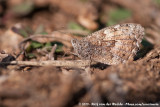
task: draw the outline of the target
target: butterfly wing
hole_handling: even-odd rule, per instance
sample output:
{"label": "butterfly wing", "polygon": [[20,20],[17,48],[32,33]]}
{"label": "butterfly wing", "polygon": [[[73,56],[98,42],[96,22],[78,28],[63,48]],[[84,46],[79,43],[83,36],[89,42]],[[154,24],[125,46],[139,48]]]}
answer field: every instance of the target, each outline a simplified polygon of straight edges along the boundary
{"label": "butterfly wing", "polygon": [[144,35],[144,29],[141,25],[137,24],[130,23],[126,24],[122,24],[109,27],[105,28],[94,33],[83,39],[83,41],[87,41],[93,45],[92,47],[96,48],[94,52],[91,57],[91,59],[96,61],[111,65],[116,64],[123,63],[127,61],[128,60],[133,60],[133,58],[138,50],[141,42]]}

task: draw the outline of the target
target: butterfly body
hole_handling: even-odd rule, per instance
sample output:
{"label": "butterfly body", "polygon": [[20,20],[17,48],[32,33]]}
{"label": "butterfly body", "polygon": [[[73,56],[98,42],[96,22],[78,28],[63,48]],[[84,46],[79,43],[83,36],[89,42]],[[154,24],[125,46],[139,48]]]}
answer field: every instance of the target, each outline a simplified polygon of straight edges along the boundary
{"label": "butterfly body", "polygon": [[138,50],[141,43],[142,39],[144,35],[144,28],[139,24],[129,23],[125,23],[127,24],[121,24],[108,27],[93,33],[84,38],[80,40],[74,39],[71,41],[75,52],[80,58],[85,59],[93,60],[99,62],[111,65],[122,63],[124,63],[129,60],[133,60],[133,58],[136,54]]}

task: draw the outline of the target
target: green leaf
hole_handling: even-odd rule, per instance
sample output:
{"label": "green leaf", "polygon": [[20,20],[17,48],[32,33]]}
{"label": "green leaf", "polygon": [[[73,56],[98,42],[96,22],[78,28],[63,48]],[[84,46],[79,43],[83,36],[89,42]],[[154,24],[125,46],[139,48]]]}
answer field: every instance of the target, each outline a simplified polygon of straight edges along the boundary
{"label": "green leaf", "polygon": [[[91,31],[87,29],[86,29],[80,25],[74,22],[70,22],[68,25],[68,29],[76,30],[83,31],[90,33],[91,33]],[[74,33],[77,34],[74,36],[81,36],[81,37],[85,35],[78,34]]]}
{"label": "green leaf", "polygon": [[55,52],[58,53],[63,52],[63,48],[62,50],[63,44],[59,42],[51,42],[52,46],[54,46],[54,44],[57,44],[57,47]]}
{"label": "green leaf", "polygon": [[131,17],[132,13],[131,15],[131,11],[121,8],[117,9],[116,9],[109,12],[109,22],[108,20],[107,25],[110,25],[108,26],[113,25],[117,23],[130,17]]}
{"label": "green leaf", "polygon": [[62,45],[58,45],[56,51],[55,50],[56,53],[63,52],[62,47],[64,46]]}
{"label": "green leaf", "polygon": [[37,57],[32,53],[29,53],[25,56],[30,59],[35,58]]}
{"label": "green leaf", "polygon": [[26,48],[26,52],[28,53],[35,49],[40,48],[42,48],[44,45],[41,43],[34,41],[32,41],[30,45]]}
{"label": "green leaf", "polygon": [[52,47],[56,44],[57,44],[57,47],[55,52],[57,53],[62,52],[63,52],[63,48],[62,50],[63,44],[59,42],[49,42],[45,44],[44,47],[46,47],[48,51],[51,51]]}
{"label": "green leaf", "polygon": [[70,22],[68,25],[69,30],[70,29],[83,30],[84,28],[80,25],[74,22]]}
{"label": "green leaf", "polygon": [[52,43],[51,42],[47,42],[45,45],[45,47],[51,47],[52,45]]}
{"label": "green leaf", "polygon": [[43,44],[38,42],[32,41],[31,46],[33,49],[40,48],[44,47],[43,46]]}

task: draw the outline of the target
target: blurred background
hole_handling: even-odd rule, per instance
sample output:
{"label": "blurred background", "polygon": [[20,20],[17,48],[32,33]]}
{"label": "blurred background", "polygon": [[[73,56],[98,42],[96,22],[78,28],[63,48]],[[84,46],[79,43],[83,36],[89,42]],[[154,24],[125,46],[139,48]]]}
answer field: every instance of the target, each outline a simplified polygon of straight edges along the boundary
{"label": "blurred background", "polygon": [[35,29],[39,26],[44,26],[45,30],[48,31],[52,31],[56,29],[68,28],[69,29],[74,28],[72,27],[77,26],[80,28],[78,29],[82,28],[90,30],[96,30],[102,27],[111,25],[119,23],[130,22],[134,22],[142,24],[144,26],[149,26],[152,24],[156,24],[154,25],[160,26],[159,12],[160,2],[159,0],[144,0],[146,1],[138,0],[127,0],[129,1],[121,0],[1,0],[0,3],[0,17],[1,15],[0,23],[1,27],[8,27],[13,25],[16,23],[22,23],[27,24],[34,28]]}
{"label": "blurred background", "polygon": [[160,26],[160,18],[159,20],[160,14],[159,10],[160,6],[160,0],[144,0],[146,1],[138,0],[127,0],[129,1],[121,0],[1,0],[0,3],[0,27],[3,28],[7,28],[14,25],[16,23],[22,23],[34,29],[36,29],[40,26],[45,28],[43,29],[48,32],[59,29],[84,29],[93,31],[104,27],[119,23],[132,22],[139,23],[146,27],[153,25]]}
{"label": "blurred background", "polygon": [[34,29],[35,29],[40,26],[44,27],[46,31],[52,31],[56,29],[61,29],[65,28],[70,29],[79,29],[96,30],[101,28],[107,26],[119,23],[129,22],[133,22],[142,24],[144,26],[151,26],[151,24],[153,24],[159,27],[160,25],[160,18],[159,20],[160,14],[159,16],[160,1],[158,0],[144,0],[146,1],[138,0],[127,0],[129,1],[121,0],[1,0],[0,3],[0,24],[1,28],[6,28],[12,26],[16,23],[23,23],[29,26]]}

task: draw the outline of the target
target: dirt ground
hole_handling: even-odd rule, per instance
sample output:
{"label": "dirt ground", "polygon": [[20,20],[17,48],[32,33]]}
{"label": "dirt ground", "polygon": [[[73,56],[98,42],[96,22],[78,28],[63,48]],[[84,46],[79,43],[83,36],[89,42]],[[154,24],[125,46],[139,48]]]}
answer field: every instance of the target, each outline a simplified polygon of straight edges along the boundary
{"label": "dirt ground", "polygon": [[[128,107],[133,106],[156,107],[160,107],[160,0],[0,0],[0,107],[98,107],[115,106]],[[105,27],[123,23],[140,23],[145,29],[145,36],[142,41],[140,50],[139,50],[134,58],[134,61],[129,61],[124,64],[112,65],[108,65],[96,62],[93,62],[90,67],[79,67],[80,65],[73,61],[82,60],[75,55],[74,56],[74,51],[70,41],[74,38],[80,39],[89,34]],[[37,65],[30,64],[31,62],[52,61],[61,61],[60,64],[65,63],[66,66],[41,66],[45,64]],[[70,61],[74,63],[71,67],[71,63],[67,63],[64,61]],[[29,64],[21,64],[23,62],[28,62]],[[6,62],[14,62],[14,64],[10,64]]]}

